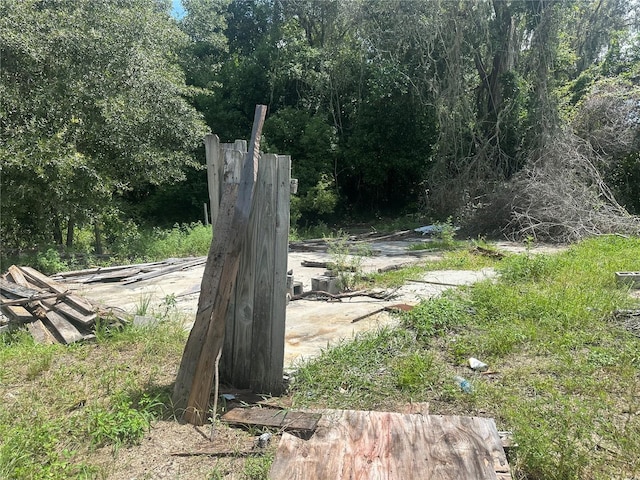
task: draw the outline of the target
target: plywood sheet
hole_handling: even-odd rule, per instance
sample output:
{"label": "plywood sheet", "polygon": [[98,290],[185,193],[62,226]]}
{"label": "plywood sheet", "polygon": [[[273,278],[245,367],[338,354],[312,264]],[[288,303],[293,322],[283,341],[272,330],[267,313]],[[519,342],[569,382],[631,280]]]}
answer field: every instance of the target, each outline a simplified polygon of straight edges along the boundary
{"label": "plywood sheet", "polygon": [[279,480],[314,479],[322,480],[359,479],[365,480],[386,479],[474,480],[503,478],[510,471],[493,419],[473,417],[403,414],[383,412],[333,410],[324,413],[315,434],[307,441],[286,433],[282,437],[271,469],[270,478]]}

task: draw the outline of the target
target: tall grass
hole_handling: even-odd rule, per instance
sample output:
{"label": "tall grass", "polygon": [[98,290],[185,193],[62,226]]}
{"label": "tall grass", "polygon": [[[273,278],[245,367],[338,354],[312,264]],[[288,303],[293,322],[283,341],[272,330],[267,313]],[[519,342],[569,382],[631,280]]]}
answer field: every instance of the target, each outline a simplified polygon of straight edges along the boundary
{"label": "tall grass", "polygon": [[94,253],[92,242],[93,238],[87,230],[81,229],[76,232],[76,245],[71,249],[50,245],[40,246],[36,251],[10,255],[5,255],[0,252],[0,270],[5,270],[12,264],[17,264],[31,266],[47,274],[92,266],[163,260],[169,258],[176,258],[207,255],[212,239],[212,228],[199,223],[176,225],[170,229],[152,228],[141,228],[131,222],[120,226],[119,230],[112,232],[105,232],[104,247],[104,254],[99,256]]}
{"label": "tall grass", "polygon": [[[638,302],[629,297],[627,288],[615,284],[614,271],[640,271],[640,239],[609,236],[584,241],[565,252],[551,256],[515,255],[501,261],[499,281],[486,281],[436,299],[426,300],[402,319],[402,327],[356,338],[353,342],[332,349],[301,367],[293,392],[297,403],[306,405],[325,404],[340,408],[397,408],[407,401],[429,401],[431,413],[494,416],[500,430],[512,430],[518,446],[511,460],[515,479],[589,479],[638,478],[640,474],[640,340],[614,321],[611,313],[618,308],[638,308]],[[465,366],[469,357],[476,357],[489,364],[493,375],[476,374]],[[453,376],[461,375],[470,380],[473,391],[465,394],[454,384]]]}

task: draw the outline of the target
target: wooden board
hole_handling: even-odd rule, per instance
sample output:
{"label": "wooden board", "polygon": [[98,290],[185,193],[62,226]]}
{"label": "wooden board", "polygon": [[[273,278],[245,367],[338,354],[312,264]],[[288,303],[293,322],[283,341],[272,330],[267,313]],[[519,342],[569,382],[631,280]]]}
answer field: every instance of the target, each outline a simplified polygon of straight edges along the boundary
{"label": "wooden board", "polygon": [[60,343],[54,336],[46,327],[42,321],[38,319],[33,322],[26,324],[26,326],[32,336],[37,343],[45,344],[49,344]]}
{"label": "wooden board", "polygon": [[19,305],[13,306],[6,306],[2,307],[2,312],[6,314],[9,319],[14,322],[21,323],[25,323],[34,321],[35,317],[25,308]]}
{"label": "wooden board", "polygon": [[[56,293],[64,293],[67,291],[66,287],[57,283],[45,275],[30,267],[19,267],[22,272],[27,276],[29,281],[41,288],[48,289]],[[65,302],[73,307],[78,309],[82,312],[88,314],[94,313],[94,308],[92,304],[83,298],[73,295],[67,295],[65,298]]]}
{"label": "wooden board", "polygon": [[42,295],[42,291],[20,285],[0,278],[0,292],[5,292],[5,294],[9,294],[15,297],[20,297],[24,298],[37,297]]}
{"label": "wooden board", "polygon": [[276,480],[299,480],[308,479],[325,480],[358,479],[367,480],[386,479],[409,480],[469,480],[505,478],[509,473],[509,466],[493,419],[473,417],[422,415],[364,411],[342,411],[335,410],[325,412],[314,435],[307,441],[287,433],[283,433],[270,473],[270,478]]}
{"label": "wooden board", "polygon": [[83,336],[66,318],[54,311],[50,311],[46,313],[46,318],[52,330],[62,339],[64,343],[69,344],[83,339]]}
{"label": "wooden board", "polygon": [[300,412],[269,408],[234,408],[222,416],[221,420],[226,423],[244,425],[248,425],[272,427],[286,431],[313,432],[316,428],[321,417],[321,413],[314,413]]}
{"label": "wooden board", "polygon": [[84,326],[89,326],[93,325],[97,317],[96,313],[87,314],[81,312],[70,305],[61,301],[42,300],[42,304],[46,307],[57,311],[63,314],[68,318]]}

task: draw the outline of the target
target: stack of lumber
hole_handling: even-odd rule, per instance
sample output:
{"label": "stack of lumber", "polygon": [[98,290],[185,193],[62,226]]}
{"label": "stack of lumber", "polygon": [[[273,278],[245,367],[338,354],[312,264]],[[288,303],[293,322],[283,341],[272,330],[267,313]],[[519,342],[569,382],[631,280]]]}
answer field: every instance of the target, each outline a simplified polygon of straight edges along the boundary
{"label": "stack of lumber", "polygon": [[[420,236],[411,230],[405,230],[396,232],[390,234],[386,233],[371,232],[358,235],[352,235],[343,241],[345,246],[353,248],[363,244],[379,242],[380,241],[395,241]],[[315,239],[311,239],[295,242],[289,242],[289,247],[290,251],[313,251],[322,252],[327,251],[329,246],[336,239],[326,238],[319,238]],[[369,252],[373,255],[381,254],[375,249]]]}
{"label": "stack of lumber", "polygon": [[68,344],[82,340],[94,338],[94,329],[97,316],[97,308],[85,299],[73,294],[62,285],[34,269],[29,267],[19,267],[14,265],[9,268],[7,273],[0,277],[0,310],[9,320],[10,325],[25,325],[37,343],[61,343]]}
{"label": "stack of lumber", "polygon": [[99,267],[81,270],[58,273],[52,277],[53,280],[77,283],[118,282],[124,284],[128,284],[144,280],[155,278],[166,274],[202,265],[206,263],[206,257],[190,257],[186,258],[172,258],[159,262],[144,263],[121,266]]}

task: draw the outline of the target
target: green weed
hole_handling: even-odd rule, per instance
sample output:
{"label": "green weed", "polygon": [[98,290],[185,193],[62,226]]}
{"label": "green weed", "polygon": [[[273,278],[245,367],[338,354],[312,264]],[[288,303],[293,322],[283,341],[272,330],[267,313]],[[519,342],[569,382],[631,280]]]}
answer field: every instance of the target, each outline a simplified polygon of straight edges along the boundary
{"label": "green weed", "polygon": [[269,471],[274,458],[273,454],[264,454],[266,455],[247,458],[242,473],[242,478],[248,480],[265,480],[269,478]]}
{"label": "green weed", "polygon": [[343,291],[347,291],[354,290],[356,286],[363,276],[362,267],[362,263],[364,258],[370,255],[370,250],[368,246],[364,244],[360,244],[355,246],[348,244],[346,235],[341,234],[336,238],[328,240],[329,245],[328,250],[332,260],[331,264],[331,268],[338,278],[338,288]]}
{"label": "green weed", "polygon": [[[392,398],[394,406],[410,400],[429,401],[431,413],[489,416],[495,418],[499,430],[512,430],[519,446],[513,453],[511,464],[515,478],[544,479],[633,478],[640,476],[640,372],[640,341],[610,318],[617,308],[638,308],[638,304],[614,280],[615,271],[640,271],[640,239],[610,236],[587,240],[559,254],[536,257],[528,253],[504,259],[498,280],[482,282],[458,292],[422,302],[412,313],[402,316],[402,329],[385,330],[374,336],[356,337],[352,343],[339,345],[301,367],[300,383],[294,384],[294,398],[302,404],[371,409],[390,405],[382,397]],[[479,375],[465,366],[471,355],[488,363],[494,375]],[[470,380],[475,391],[470,395],[460,392],[451,379],[458,374]],[[449,265],[472,262],[465,252],[452,252],[456,256],[445,260]],[[415,276],[423,267],[411,267],[409,275]]]}
{"label": "green weed", "polygon": [[461,301],[450,294],[443,296],[430,299],[423,301],[410,311],[402,316],[403,322],[406,327],[415,331],[419,339],[425,339],[443,334],[453,328],[464,324],[467,320],[468,314],[467,309]]}
{"label": "green weed", "polygon": [[116,393],[112,396],[110,406],[94,406],[88,409],[86,421],[87,425],[87,434],[94,446],[112,445],[116,446],[137,444],[149,429],[152,420],[157,417],[159,408],[161,404],[158,399],[144,395],[138,400],[136,406],[128,394],[122,391]]}

